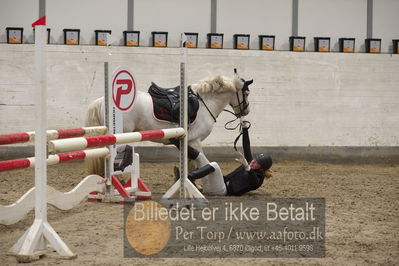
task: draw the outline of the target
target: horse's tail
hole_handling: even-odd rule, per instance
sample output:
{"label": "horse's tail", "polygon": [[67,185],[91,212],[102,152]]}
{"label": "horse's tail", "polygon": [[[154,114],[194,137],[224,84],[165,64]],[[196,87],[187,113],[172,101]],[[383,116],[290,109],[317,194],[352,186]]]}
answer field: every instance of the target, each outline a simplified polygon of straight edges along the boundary
{"label": "horse's tail", "polygon": [[[100,99],[97,99],[89,105],[86,115],[85,122],[85,126],[100,126],[104,124],[103,113],[103,107],[102,102],[103,104],[103,98],[98,98]],[[85,165],[86,171],[88,175],[93,174],[95,174],[103,176],[105,171],[104,167],[105,161],[104,163],[104,158],[91,158],[85,160]]]}
{"label": "horse's tail", "polygon": [[85,122],[85,126],[99,126],[103,125],[103,121],[104,121],[103,117],[102,106],[103,98],[98,98],[89,105],[86,115]]}

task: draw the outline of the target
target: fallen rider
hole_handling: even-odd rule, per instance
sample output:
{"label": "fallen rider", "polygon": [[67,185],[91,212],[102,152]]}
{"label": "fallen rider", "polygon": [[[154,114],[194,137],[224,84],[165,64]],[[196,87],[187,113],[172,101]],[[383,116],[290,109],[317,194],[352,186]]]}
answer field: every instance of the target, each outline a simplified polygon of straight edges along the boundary
{"label": "fallen rider", "polygon": [[242,143],[244,155],[238,152],[237,153],[238,158],[235,160],[241,163],[241,165],[233,171],[225,176],[224,177],[218,164],[214,162],[209,163],[204,154],[196,150],[189,146],[189,159],[196,160],[201,167],[188,174],[189,180],[194,183],[196,179],[202,179],[203,183],[203,193],[205,194],[219,196],[238,196],[248,192],[259,188],[263,183],[265,178],[267,179],[272,176],[272,170],[270,170],[272,163],[272,159],[269,154],[264,153],[258,154],[253,158],[251,151],[249,136],[249,122],[243,122],[242,125],[243,134]]}

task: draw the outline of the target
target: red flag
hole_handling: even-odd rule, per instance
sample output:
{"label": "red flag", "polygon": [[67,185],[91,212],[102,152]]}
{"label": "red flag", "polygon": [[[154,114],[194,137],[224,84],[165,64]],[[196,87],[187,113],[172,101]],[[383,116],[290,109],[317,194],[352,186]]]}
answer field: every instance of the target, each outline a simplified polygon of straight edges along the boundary
{"label": "red flag", "polygon": [[44,16],[38,19],[38,20],[33,23],[32,22],[32,27],[34,27],[38,25],[46,25],[46,16]]}

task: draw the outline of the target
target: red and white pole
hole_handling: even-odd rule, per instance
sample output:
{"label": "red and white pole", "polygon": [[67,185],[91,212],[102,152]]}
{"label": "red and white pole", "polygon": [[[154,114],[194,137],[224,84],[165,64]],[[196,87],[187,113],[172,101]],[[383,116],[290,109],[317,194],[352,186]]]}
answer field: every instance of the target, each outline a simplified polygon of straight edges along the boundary
{"label": "red and white pole", "polygon": [[[106,148],[99,148],[95,149],[81,151],[77,151],[71,152],[52,155],[49,155],[46,161],[48,165],[54,165],[67,162],[87,159],[92,158],[96,158],[105,157],[109,155],[109,150]],[[22,169],[27,168],[33,168],[35,165],[35,157],[31,157],[27,158],[17,159],[14,160],[0,161],[0,172]]]}
{"label": "red and white pole", "polygon": [[[87,136],[85,137],[92,136],[103,135],[107,133],[108,129],[104,126],[99,126],[95,127],[87,127],[67,129],[51,130],[46,130],[47,140],[70,138],[80,137]],[[10,144],[23,143],[35,140],[35,134],[34,130],[29,132],[16,133],[4,134],[0,134],[0,145],[6,145]]]}
{"label": "red and white pole", "polygon": [[138,142],[152,140],[156,140],[174,138],[179,138],[185,134],[184,128],[170,128],[172,129],[167,129],[146,131],[116,134],[110,135],[91,137],[85,137],[66,139],[49,141],[48,147],[50,152],[55,153],[73,151],[79,150],[83,150],[87,148],[100,147],[112,145],[117,144],[125,144],[134,142]]}

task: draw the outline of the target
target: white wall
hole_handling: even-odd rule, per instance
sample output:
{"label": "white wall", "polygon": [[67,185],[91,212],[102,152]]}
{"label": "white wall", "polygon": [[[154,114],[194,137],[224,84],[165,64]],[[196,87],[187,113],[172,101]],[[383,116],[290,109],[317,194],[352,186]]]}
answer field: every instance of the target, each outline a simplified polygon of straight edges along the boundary
{"label": "white wall", "polygon": [[251,49],[259,49],[259,40],[258,35],[275,35],[275,50],[289,50],[289,44],[288,40],[291,35],[292,29],[292,0],[249,0],[245,1],[237,0],[217,0],[217,32],[224,33],[224,48],[233,48],[233,34],[250,34],[251,45],[250,46]]}
{"label": "white wall", "polygon": [[6,31],[6,27],[24,27],[24,43],[33,43],[33,36],[31,24],[37,20],[39,12],[39,0],[0,0],[0,42],[4,43],[7,42]]}
{"label": "white wall", "polygon": [[195,32],[199,33],[199,47],[205,47],[206,43],[206,34],[210,32],[210,14],[211,10],[210,5],[210,0],[204,0],[200,1],[196,0],[170,0],[166,1],[162,0],[134,0],[134,28],[141,31],[141,41],[144,46],[150,46],[152,45],[150,41],[152,31],[168,31],[168,47],[179,47],[180,35],[183,32]]}
{"label": "white wall", "polygon": [[[223,33],[225,38],[224,44],[225,48],[233,48],[233,33],[245,33],[251,35],[251,49],[259,49],[258,35],[276,35],[276,50],[289,50],[288,38],[292,31],[292,0],[217,0],[217,31]],[[367,29],[367,0],[299,0],[298,29],[299,35],[306,36],[307,51],[314,51],[313,37],[324,36],[332,38],[332,51],[338,51],[338,37],[356,37],[356,52],[363,52]],[[206,47],[206,34],[211,31],[211,0],[134,0],[134,28],[141,31],[141,45],[149,47],[151,31],[169,31],[169,47],[178,47],[181,31],[199,32],[199,47]],[[81,44],[94,44],[94,29],[110,29],[119,41],[119,45],[123,45],[123,31],[127,29],[127,0],[71,0],[67,1],[59,0],[46,0],[46,9],[48,25],[51,29],[51,43],[63,43],[63,28],[81,28]],[[24,27],[25,42],[32,43],[33,37],[31,23],[38,18],[39,6],[39,0],[0,0],[0,42],[6,42],[6,35],[5,28],[11,26]],[[399,0],[373,0],[373,37],[382,39],[382,52],[390,52],[392,44],[392,39],[399,39],[399,34],[397,28],[397,15],[399,11]]]}
{"label": "white wall", "polygon": [[314,37],[330,37],[331,41],[330,45],[333,51],[339,51],[338,39],[342,37],[347,38],[355,38],[356,52],[365,52],[364,44],[367,34],[367,0],[299,0],[298,20],[298,36],[306,36],[306,50],[310,51],[314,51]]}
{"label": "white wall", "polygon": [[80,29],[80,44],[95,44],[95,35],[94,30],[112,30],[112,34],[119,40],[119,44],[123,45],[123,31],[127,29],[127,0],[115,0],[111,1],[105,0],[70,0],[66,1],[60,0],[46,0],[46,7],[47,25],[51,30],[52,41],[55,43],[64,43],[63,29],[68,28],[75,28]]}
{"label": "white wall", "polygon": [[[272,52],[198,49],[188,49],[188,83],[192,83],[213,74],[232,75],[233,68],[237,67],[241,75],[246,79],[253,78],[255,83],[251,86],[251,112],[248,117],[253,125],[251,131],[251,144],[255,146],[399,146],[399,55],[382,54],[378,55],[365,54]],[[48,128],[66,128],[83,126],[85,110],[89,102],[103,94],[104,85],[103,62],[108,52],[106,47],[49,45],[47,73],[48,81]],[[33,45],[14,45],[0,44],[0,133],[7,133],[28,131],[34,128],[33,114],[34,94],[33,80],[34,76]],[[164,86],[173,86],[179,83],[179,71],[180,49],[172,48],[150,48],[110,47],[113,64],[127,66],[133,71],[140,90],[146,90],[152,81]],[[238,132],[224,131],[224,123],[231,119],[231,115],[223,113],[219,118],[214,130],[204,144],[211,146],[231,146]]]}
{"label": "white wall", "polygon": [[396,25],[398,24],[399,4],[399,0],[380,0],[374,1],[373,8],[373,38],[382,38],[382,52],[387,52],[391,53],[393,44],[392,43],[392,39],[399,39],[399,31]]}

